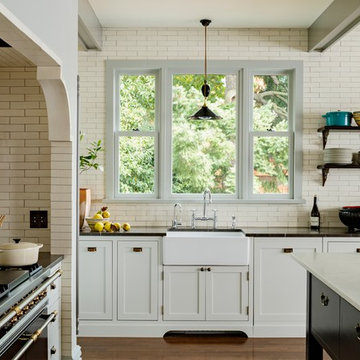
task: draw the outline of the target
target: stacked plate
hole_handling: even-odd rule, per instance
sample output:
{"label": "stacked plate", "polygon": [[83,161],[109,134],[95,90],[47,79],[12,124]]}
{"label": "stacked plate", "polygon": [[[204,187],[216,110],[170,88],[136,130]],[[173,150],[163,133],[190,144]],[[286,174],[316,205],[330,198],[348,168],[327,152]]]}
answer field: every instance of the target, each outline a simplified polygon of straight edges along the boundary
{"label": "stacked plate", "polygon": [[329,149],[325,149],[323,155],[323,159],[324,163],[345,164],[351,164],[352,162],[352,157],[353,149],[345,148],[327,148]]}

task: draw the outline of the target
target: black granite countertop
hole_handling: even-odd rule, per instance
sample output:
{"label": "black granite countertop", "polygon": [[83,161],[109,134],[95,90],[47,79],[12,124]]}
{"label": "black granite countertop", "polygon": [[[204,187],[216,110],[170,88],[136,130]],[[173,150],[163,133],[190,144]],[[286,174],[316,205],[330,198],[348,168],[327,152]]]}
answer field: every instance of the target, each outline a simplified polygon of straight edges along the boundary
{"label": "black granite countertop", "polygon": [[[319,231],[314,231],[304,227],[243,227],[242,229],[246,236],[253,237],[360,237],[360,232],[349,233],[347,227],[331,228],[323,228]],[[90,232],[90,230],[80,232],[80,236],[92,236],[96,237],[111,236],[165,236],[169,228],[165,227],[133,227],[131,230],[126,232],[122,230],[120,232],[108,233],[104,232],[100,233],[96,232]],[[216,231],[225,231],[229,228],[220,228]],[[214,231],[210,228],[204,228],[203,231]],[[182,231],[186,230],[180,229]]]}
{"label": "black granite countertop", "polygon": [[39,256],[38,263],[43,267],[41,271],[38,272],[22,283],[12,290],[5,296],[0,300],[0,315],[6,311],[15,303],[45,280],[51,273],[51,269],[59,263],[64,259],[64,255],[52,255],[48,252],[39,252]]}

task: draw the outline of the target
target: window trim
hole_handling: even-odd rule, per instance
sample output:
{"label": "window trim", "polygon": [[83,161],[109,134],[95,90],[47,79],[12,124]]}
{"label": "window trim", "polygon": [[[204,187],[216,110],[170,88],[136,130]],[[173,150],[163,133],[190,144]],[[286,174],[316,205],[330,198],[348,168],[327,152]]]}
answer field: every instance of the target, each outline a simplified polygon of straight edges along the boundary
{"label": "window trim", "polygon": [[249,160],[249,169],[253,169],[254,161],[254,145],[254,137],[288,137],[288,156],[289,160],[288,167],[289,173],[288,178],[289,190],[289,194],[255,194],[253,191],[254,177],[250,171],[247,172],[248,176],[246,180],[247,184],[248,184],[247,191],[248,198],[254,200],[259,199],[293,199],[294,195],[294,178],[295,174],[294,163],[294,150],[293,141],[295,137],[295,132],[294,128],[295,118],[292,110],[294,106],[293,89],[294,70],[272,70],[259,68],[254,70],[249,71],[249,83],[250,87],[248,88],[249,94],[253,95],[253,80],[256,75],[287,75],[289,78],[289,90],[288,97],[289,95],[288,114],[288,130],[286,131],[269,132],[256,130],[253,129],[253,116],[252,95],[249,99],[248,107],[249,109],[248,133],[249,137],[249,145],[246,150],[248,152],[247,156]]}
{"label": "window trim", "polygon": [[[213,194],[215,200],[220,202],[227,203],[303,203],[302,197],[302,129],[303,107],[303,62],[295,60],[218,60],[208,62],[208,73],[233,74],[238,75],[238,100],[236,105],[237,115],[237,131],[236,138],[237,158],[236,162],[237,170],[235,194]],[[203,62],[196,60],[106,60],[106,136],[105,140],[106,162],[105,184],[106,188],[106,201],[163,202],[173,202],[177,200],[185,202],[192,202],[201,201],[201,194],[171,194],[171,184],[172,174],[171,170],[172,104],[172,74],[189,73],[203,73]],[[147,72],[157,73],[156,105],[157,137],[155,152],[155,194],[116,194],[116,188],[114,160],[116,152],[114,127],[116,123],[116,102],[114,98],[116,86],[116,73],[141,73]],[[245,105],[252,101],[251,77],[252,73],[260,74],[260,70],[267,73],[276,72],[287,72],[290,76],[289,96],[291,103],[289,103],[289,128],[289,149],[293,152],[293,156],[289,158],[289,169],[293,175],[293,180],[288,184],[292,189],[286,199],[278,194],[260,194],[255,197],[250,196],[249,177],[249,146],[250,122],[245,120],[250,119],[251,107]],[[290,122],[293,127],[290,132]]]}

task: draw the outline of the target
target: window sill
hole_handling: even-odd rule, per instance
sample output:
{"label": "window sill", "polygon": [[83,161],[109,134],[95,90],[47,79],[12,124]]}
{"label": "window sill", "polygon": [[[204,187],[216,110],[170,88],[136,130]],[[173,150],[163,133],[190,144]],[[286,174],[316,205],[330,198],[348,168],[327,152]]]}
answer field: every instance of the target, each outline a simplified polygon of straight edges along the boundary
{"label": "window sill", "polygon": [[[136,198],[130,199],[132,198],[106,199],[106,198],[101,201],[108,204],[128,204],[126,203],[135,204],[145,204],[149,203],[158,204],[173,204],[179,202],[185,204],[203,204],[203,199],[187,199],[183,198],[163,199],[146,198],[142,199]],[[307,202],[303,199],[223,199],[217,199],[213,195],[213,205],[216,204],[280,204],[291,205],[304,204]]]}

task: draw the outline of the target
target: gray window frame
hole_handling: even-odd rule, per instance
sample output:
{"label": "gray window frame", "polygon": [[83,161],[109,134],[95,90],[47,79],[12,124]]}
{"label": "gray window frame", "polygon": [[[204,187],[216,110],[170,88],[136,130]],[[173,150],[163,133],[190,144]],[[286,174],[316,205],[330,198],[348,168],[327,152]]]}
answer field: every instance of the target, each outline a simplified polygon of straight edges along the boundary
{"label": "gray window frame", "polygon": [[[171,203],[175,201],[189,202],[201,202],[201,194],[171,194],[172,182],[171,160],[172,154],[172,74],[203,73],[203,62],[191,60],[176,61],[168,60],[106,60],[106,133],[105,144],[106,156],[105,160],[106,194],[106,201],[157,202]],[[236,194],[214,194],[214,199],[220,203],[303,203],[302,196],[302,129],[303,107],[303,61],[277,60],[272,61],[262,60],[220,60],[208,62],[208,73],[231,74],[237,74],[238,78],[237,99],[237,159]],[[117,111],[116,89],[117,85],[116,78],[119,73],[128,74],[155,73],[157,77],[156,100],[156,112],[155,167],[155,194],[118,194],[116,184],[117,169],[116,156],[117,149],[115,140]],[[252,111],[252,75],[263,73],[285,73],[289,74],[290,79],[289,128],[289,194],[252,194],[252,176],[250,171],[252,164],[252,153],[250,137],[250,122]]]}

